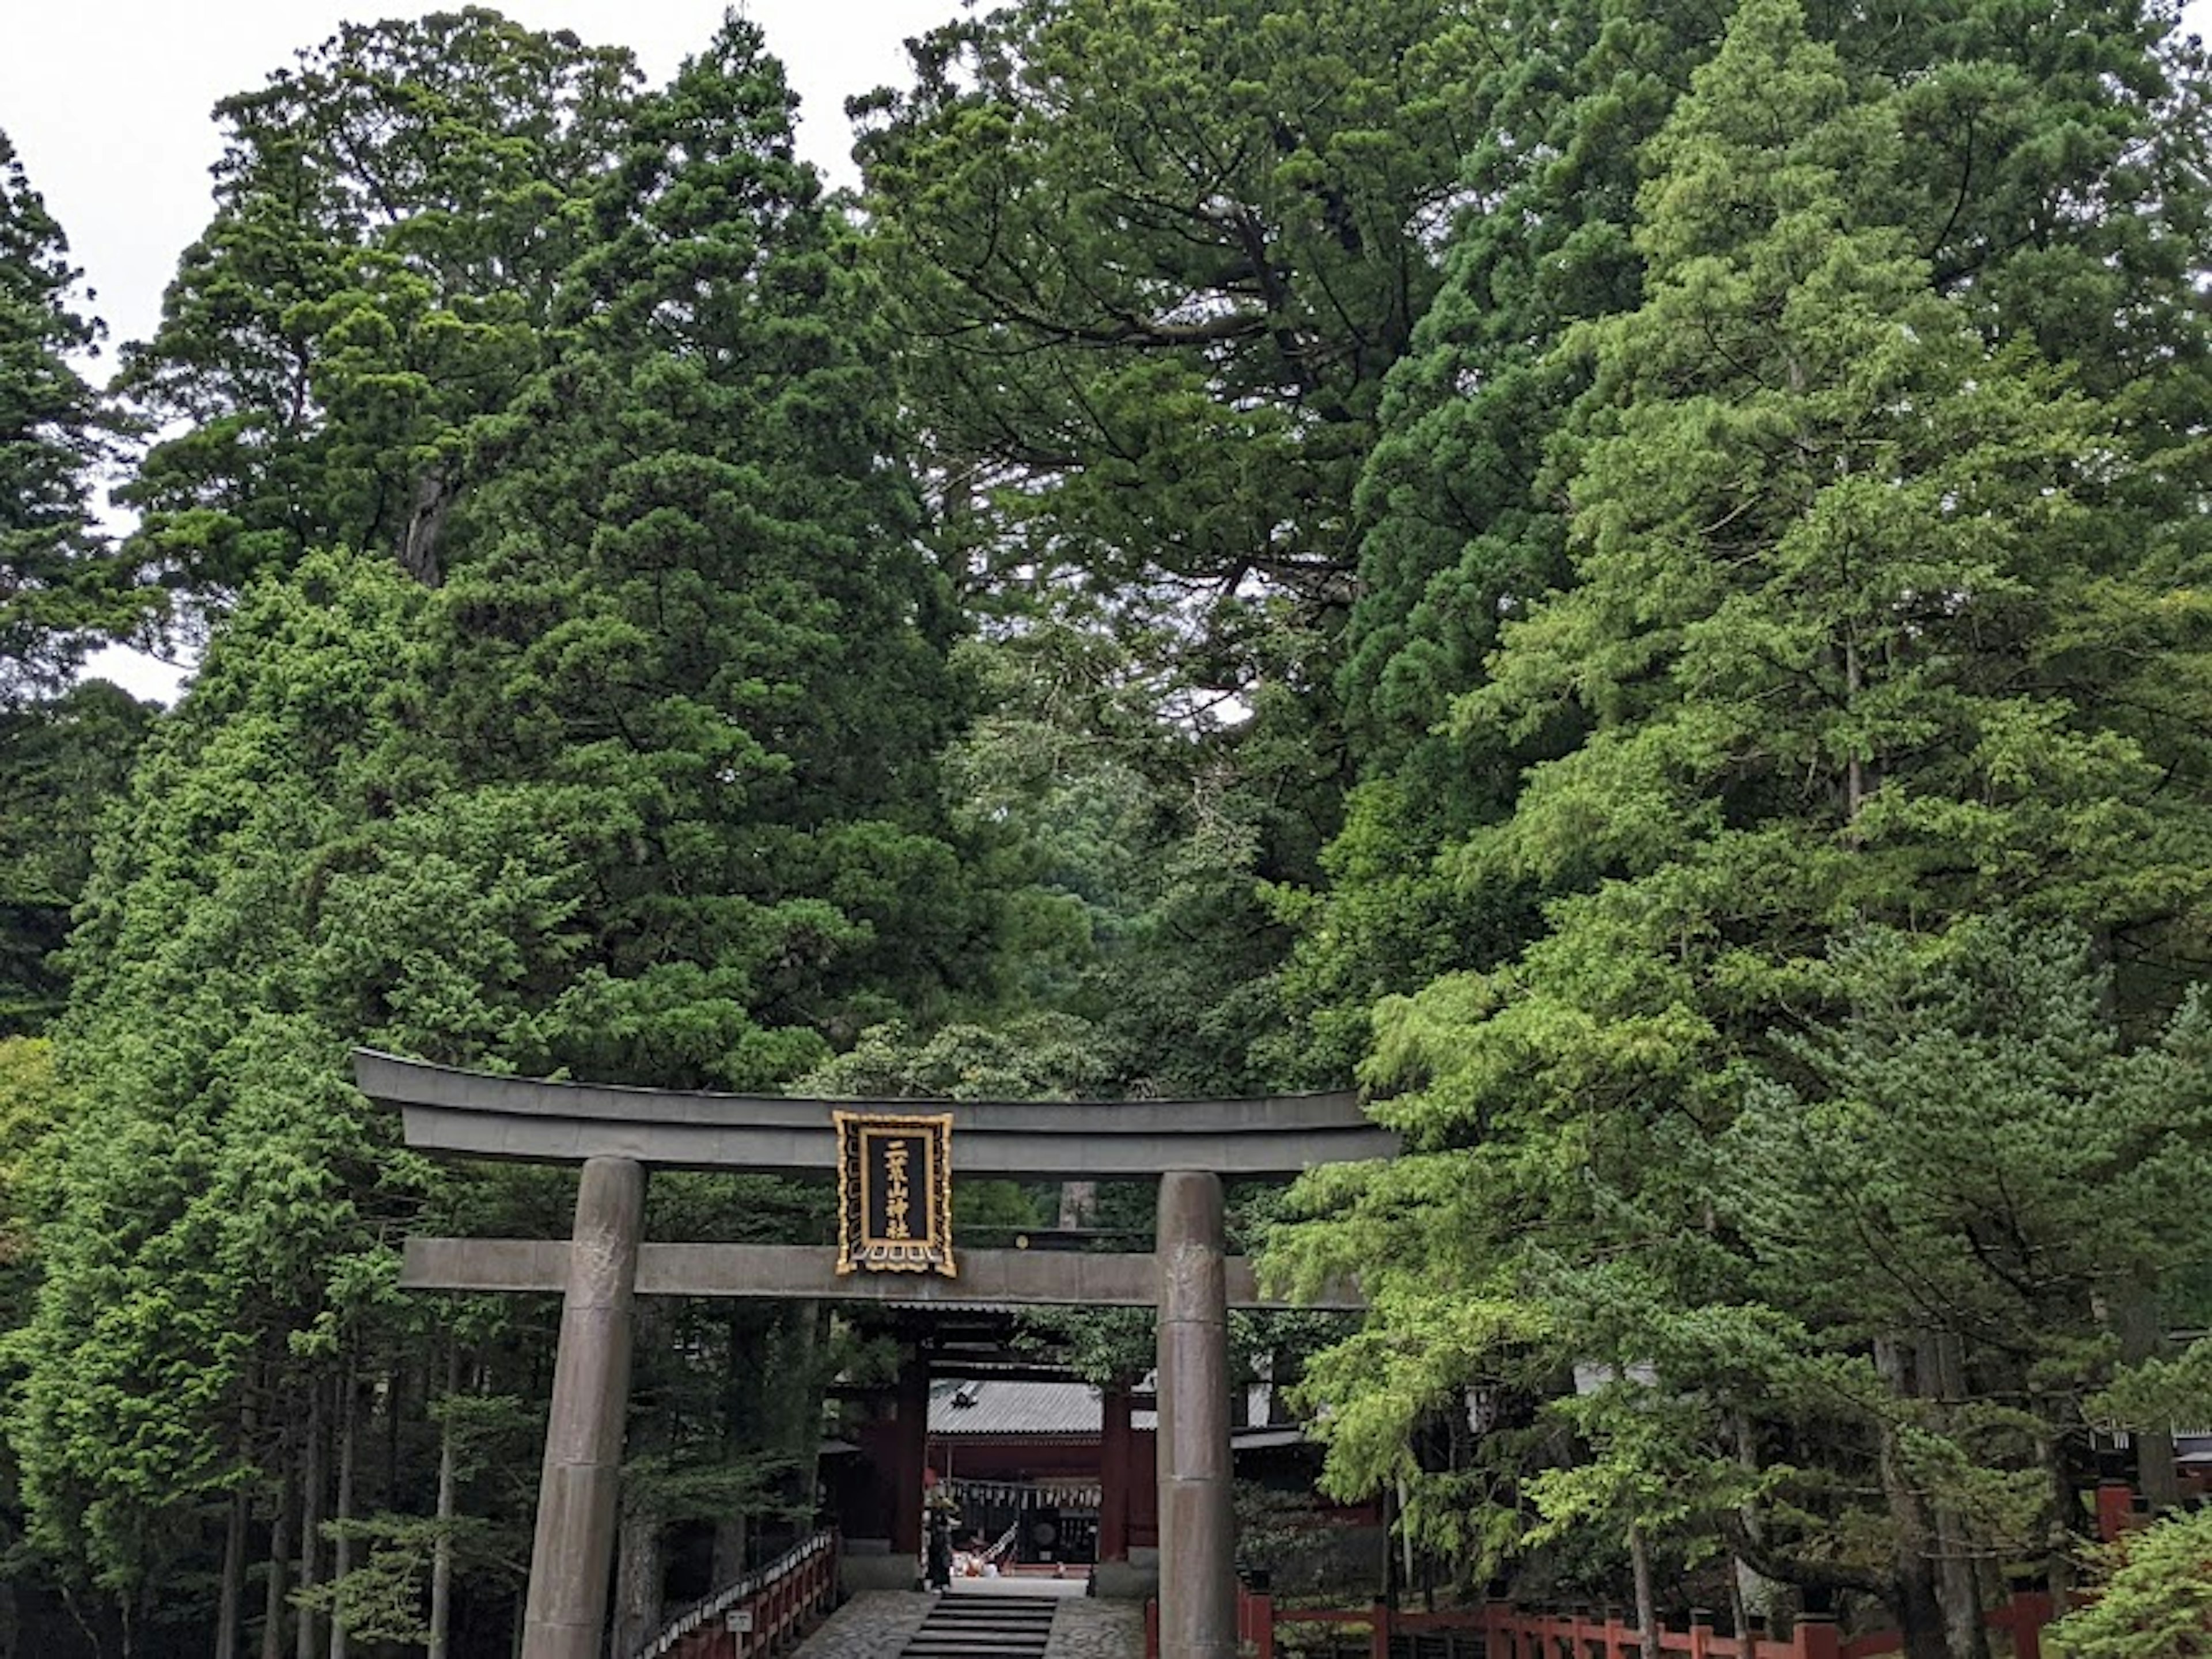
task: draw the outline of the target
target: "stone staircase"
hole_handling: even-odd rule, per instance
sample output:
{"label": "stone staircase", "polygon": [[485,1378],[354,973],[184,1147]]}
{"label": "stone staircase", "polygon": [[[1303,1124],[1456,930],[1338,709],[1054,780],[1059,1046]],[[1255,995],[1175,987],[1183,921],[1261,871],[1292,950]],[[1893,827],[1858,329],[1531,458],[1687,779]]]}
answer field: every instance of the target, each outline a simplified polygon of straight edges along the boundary
{"label": "stone staircase", "polygon": [[899,1659],[1043,1659],[1059,1602],[1055,1598],[1024,1595],[993,1595],[964,1592],[939,1595],[925,1620],[902,1648]]}

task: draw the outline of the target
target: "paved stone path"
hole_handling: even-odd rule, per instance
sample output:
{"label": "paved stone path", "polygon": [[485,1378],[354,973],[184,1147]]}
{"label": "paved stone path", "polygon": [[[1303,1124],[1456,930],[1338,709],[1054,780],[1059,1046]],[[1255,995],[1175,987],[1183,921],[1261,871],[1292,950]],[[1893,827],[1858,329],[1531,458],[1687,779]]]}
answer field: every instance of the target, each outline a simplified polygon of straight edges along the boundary
{"label": "paved stone path", "polygon": [[895,1659],[927,1617],[937,1597],[923,1592],[868,1591],[851,1598],[795,1650],[792,1659]]}
{"label": "paved stone path", "polygon": [[1073,1598],[1060,1602],[1044,1659],[1142,1659],[1145,1644],[1142,1605],[1139,1602]]}
{"label": "paved stone path", "polygon": [[[921,1592],[874,1591],[859,1595],[844,1605],[794,1652],[791,1659],[896,1659],[927,1618],[937,1597]],[[1140,1603],[1085,1599],[1076,1584],[1072,1594],[1054,1583],[1055,1612],[1044,1659],[1143,1659],[1143,1620]]]}

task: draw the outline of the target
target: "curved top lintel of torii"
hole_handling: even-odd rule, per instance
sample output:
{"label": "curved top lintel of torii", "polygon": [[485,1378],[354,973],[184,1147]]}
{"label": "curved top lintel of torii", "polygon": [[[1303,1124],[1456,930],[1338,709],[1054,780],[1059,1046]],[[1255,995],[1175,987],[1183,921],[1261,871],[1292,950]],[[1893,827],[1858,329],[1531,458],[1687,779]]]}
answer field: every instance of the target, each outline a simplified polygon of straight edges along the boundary
{"label": "curved top lintel of torii", "polygon": [[613,1156],[653,1166],[832,1176],[837,1158],[835,1114],[853,1111],[950,1115],[958,1176],[1057,1181],[1143,1179],[1170,1170],[1209,1170],[1226,1176],[1289,1177],[1318,1164],[1393,1157],[1401,1148],[1398,1135],[1369,1120],[1353,1092],[1194,1101],[854,1101],[670,1091],[507,1077],[441,1066],[366,1048],[354,1051],[356,1085],[374,1102],[401,1109],[410,1147],[457,1157],[561,1164]]}

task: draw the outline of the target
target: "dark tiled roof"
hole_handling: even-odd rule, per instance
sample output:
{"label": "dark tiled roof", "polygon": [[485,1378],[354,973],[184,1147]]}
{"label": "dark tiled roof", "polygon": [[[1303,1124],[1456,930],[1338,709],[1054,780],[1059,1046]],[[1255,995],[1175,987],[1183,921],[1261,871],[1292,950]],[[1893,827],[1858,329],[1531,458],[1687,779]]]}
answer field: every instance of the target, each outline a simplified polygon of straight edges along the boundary
{"label": "dark tiled roof", "polygon": [[[1099,1390],[1086,1382],[1002,1380],[941,1381],[932,1384],[927,1429],[931,1436],[991,1437],[1030,1436],[1096,1438],[1102,1433],[1103,1414]],[[1140,1410],[1131,1416],[1133,1427],[1152,1428],[1157,1413]]]}

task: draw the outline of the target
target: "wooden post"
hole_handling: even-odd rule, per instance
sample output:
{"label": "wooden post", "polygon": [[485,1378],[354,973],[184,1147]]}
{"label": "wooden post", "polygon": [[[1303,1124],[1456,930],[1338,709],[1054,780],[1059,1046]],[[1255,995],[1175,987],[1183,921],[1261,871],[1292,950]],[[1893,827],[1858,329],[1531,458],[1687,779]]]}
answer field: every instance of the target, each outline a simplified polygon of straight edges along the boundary
{"label": "wooden post", "polygon": [[2100,1483],[2096,1493],[2096,1511],[2100,1541],[2109,1544],[2114,1541],[2134,1523],[2135,1493],[2124,1482],[2105,1481]]}
{"label": "wooden post", "polygon": [[2055,1613],[2054,1598],[2042,1591],[2015,1590],[2008,1609],[2015,1659],[2042,1659],[2042,1632]]}
{"label": "wooden post", "polygon": [[927,1362],[916,1351],[905,1356],[896,1379],[895,1401],[896,1440],[891,1477],[893,1506],[889,1533],[891,1553],[914,1563],[920,1561],[923,1547],[922,1503],[927,1453],[929,1382]]}
{"label": "wooden post", "polygon": [[1815,1615],[1802,1615],[1796,1620],[1791,1659],[1841,1659],[1842,1647],[1839,1630],[1831,1620]]}
{"label": "wooden post", "polygon": [[1117,1382],[1102,1389],[1101,1484],[1098,1559],[1102,1561],[1126,1562],[1128,1558],[1128,1525],[1132,1486],[1132,1429],[1130,1397],[1127,1386]]}

